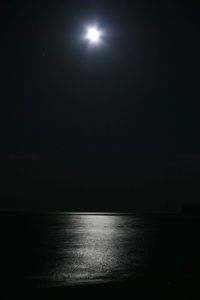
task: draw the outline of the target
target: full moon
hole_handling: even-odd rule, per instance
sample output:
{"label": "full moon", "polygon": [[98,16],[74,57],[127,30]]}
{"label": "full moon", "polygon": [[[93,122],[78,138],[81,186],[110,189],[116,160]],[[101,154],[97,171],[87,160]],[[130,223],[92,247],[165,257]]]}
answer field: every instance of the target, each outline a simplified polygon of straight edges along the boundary
{"label": "full moon", "polygon": [[102,39],[102,31],[97,28],[99,27],[95,26],[89,26],[86,30],[85,38],[88,40],[91,45],[97,45],[101,43]]}

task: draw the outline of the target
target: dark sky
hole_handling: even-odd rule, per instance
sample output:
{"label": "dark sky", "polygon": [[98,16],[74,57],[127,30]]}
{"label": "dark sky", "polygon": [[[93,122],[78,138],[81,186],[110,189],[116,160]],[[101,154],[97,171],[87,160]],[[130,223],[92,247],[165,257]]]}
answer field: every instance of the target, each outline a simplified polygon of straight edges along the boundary
{"label": "dark sky", "polygon": [[[0,77],[1,81],[0,96],[1,169],[0,173],[1,185],[1,209],[20,209],[115,210],[130,210],[137,208],[169,210],[176,209],[184,202],[200,202],[199,179],[200,155],[199,122],[200,104],[199,77],[200,61],[200,4],[196,1],[180,1],[176,0],[162,1],[137,0],[101,1],[69,1],[37,0],[21,1],[3,0],[0,4]],[[84,25],[96,21],[107,31],[102,48],[90,49],[81,39]]]}

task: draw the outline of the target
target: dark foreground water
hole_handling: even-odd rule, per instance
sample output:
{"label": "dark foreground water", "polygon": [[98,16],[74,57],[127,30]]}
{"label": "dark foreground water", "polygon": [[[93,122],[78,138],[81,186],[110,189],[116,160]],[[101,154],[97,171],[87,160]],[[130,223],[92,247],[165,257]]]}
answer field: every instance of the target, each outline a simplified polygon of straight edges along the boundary
{"label": "dark foreground water", "polygon": [[1,213],[0,225],[1,231],[1,281],[5,284],[29,284],[33,286],[42,286],[46,287],[80,285],[87,285],[99,283],[120,282],[142,278],[146,279],[151,278],[163,279],[167,282],[183,278],[200,279],[200,219],[174,216],[145,216],[113,214],[35,214]]}

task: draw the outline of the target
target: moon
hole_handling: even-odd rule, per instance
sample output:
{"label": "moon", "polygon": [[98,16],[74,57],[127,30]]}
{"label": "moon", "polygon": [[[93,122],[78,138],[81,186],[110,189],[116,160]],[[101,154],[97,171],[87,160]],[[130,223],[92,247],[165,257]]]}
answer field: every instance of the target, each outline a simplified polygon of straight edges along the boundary
{"label": "moon", "polygon": [[88,26],[86,29],[85,35],[85,39],[90,43],[88,44],[95,46],[99,45],[102,41],[102,37],[103,33],[97,26]]}

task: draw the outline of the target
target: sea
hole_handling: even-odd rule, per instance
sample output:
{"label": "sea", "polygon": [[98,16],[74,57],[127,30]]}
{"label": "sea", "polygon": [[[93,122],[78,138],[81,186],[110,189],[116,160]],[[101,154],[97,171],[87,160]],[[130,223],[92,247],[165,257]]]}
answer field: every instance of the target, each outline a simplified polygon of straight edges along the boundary
{"label": "sea", "polygon": [[103,284],[103,283],[124,282],[140,278],[153,278],[170,282],[181,279],[200,278],[200,218],[180,215],[142,214],[108,213],[33,213],[5,212],[0,214],[1,252],[0,260],[1,268],[1,282],[7,284],[28,285],[45,288]]}

